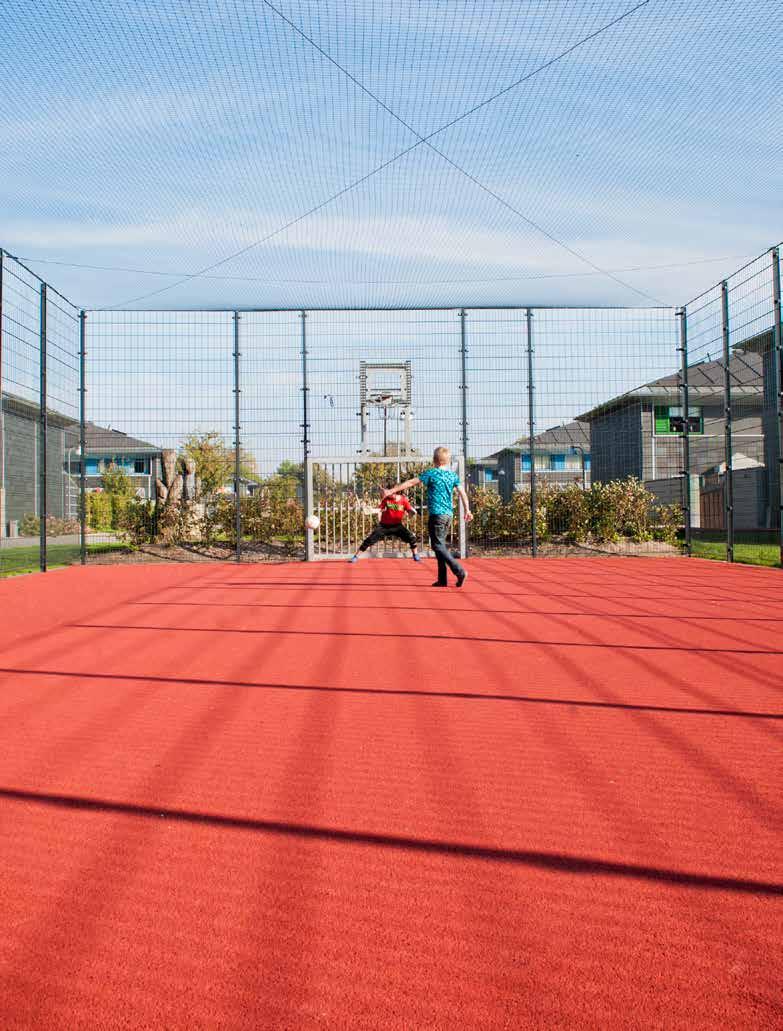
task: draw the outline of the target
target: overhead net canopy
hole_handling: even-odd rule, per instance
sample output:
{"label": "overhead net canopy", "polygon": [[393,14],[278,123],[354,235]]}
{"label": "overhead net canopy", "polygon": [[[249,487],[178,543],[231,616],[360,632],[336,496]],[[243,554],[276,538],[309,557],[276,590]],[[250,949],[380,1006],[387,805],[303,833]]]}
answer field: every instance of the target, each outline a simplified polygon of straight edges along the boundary
{"label": "overhead net canopy", "polygon": [[523,4],[515,0],[283,0],[249,3],[244,0],[45,0],[37,5],[11,0],[3,6],[0,99],[2,243],[86,307],[378,307],[680,303],[769,243],[771,214],[779,209],[780,32],[766,0],[553,0]]}

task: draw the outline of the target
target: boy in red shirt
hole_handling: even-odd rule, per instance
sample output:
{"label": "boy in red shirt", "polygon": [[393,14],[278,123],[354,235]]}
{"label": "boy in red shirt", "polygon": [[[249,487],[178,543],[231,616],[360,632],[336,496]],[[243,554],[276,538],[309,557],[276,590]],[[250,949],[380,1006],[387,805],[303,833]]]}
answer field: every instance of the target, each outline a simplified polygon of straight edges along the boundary
{"label": "boy in red shirt", "polygon": [[401,494],[390,494],[383,497],[380,506],[380,521],[362,543],[356,553],[349,561],[353,563],[357,562],[360,553],[365,551],[377,542],[393,537],[400,539],[410,546],[414,561],[422,561],[417,551],[417,541],[415,535],[404,524],[404,519],[407,513],[416,511],[405,496]]}

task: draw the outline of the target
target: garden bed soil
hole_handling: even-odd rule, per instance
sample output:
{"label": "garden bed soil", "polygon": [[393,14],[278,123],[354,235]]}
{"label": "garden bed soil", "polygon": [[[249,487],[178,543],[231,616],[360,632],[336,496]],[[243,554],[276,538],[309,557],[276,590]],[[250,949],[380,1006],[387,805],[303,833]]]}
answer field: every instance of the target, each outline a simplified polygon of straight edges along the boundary
{"label": "garden bed soil", "polygon": [[[144,545],[137,548],[90,555],[89,564],[107,565],[149,563],[235,561],[234,546],[224,542],[216,542],[211,544],[187,543],[172,545]],[[677,546],[661,542],[637,542],[627,541],[589,544],[546,541],[539,544],[537,554],[543,558],[562,558],[611,556],[616,557],[678,557],[682,553]],[[250,563],[278,563],[303,560],[304,550],[279,542],[256,543],[242,542],[242,561]],[[470,542],[470,557],[491,558],[529,557],[531,553],[530,545],[483,545],[478,542]]]}
{"label": "garden bed soil", "polygon": [[[677,546],[662,542],[644,542],[638,543],[629,541],[598,543],[597,544],[556,542],[549,541],[538,544],[537,556],[547,558],[631,557],[671,558],[680,556],[682,552]],[[531,556],[532,552],[530,545],[486,545],[470,542],[470,556],[485,558],[514,558]]]}
{"label": "garden bed soil", "polygon": [[[139,563],[202,562],[235,561],[235,546],[222,542],[217,542],[212,544],[190,543],[171,545],[161,545],[149,544],[133,549],[90,555],[89,564],[102,565],[135,564]],[[242,546],[242,560],[246,562],[260,562],[279,563],[299,560],[304,558],[303,549],[293,549],[279,542],[273,542],[264,544],[244,542]]]}

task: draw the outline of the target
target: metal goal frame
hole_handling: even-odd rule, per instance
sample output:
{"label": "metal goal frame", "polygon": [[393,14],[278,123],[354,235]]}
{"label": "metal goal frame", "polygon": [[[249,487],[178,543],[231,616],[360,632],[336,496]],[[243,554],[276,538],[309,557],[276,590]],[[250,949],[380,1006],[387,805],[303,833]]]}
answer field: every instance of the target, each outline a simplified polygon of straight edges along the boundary
{"label": "metal goal frame", "polygon": [[[355,453],[350,455],[318,457],[308,456],[305,463],[305,518],[315,515],[322,521],[316,531],[305,526],[305,559],[309,561],[346,559],[355,552],[370,527],[366,501],[350,489],[350,483],[357,467],[369,465],[384,465],[396,470],[396,478],[401,480],[405,466],[423,463],[420,455],[402,455],[390,457],[369,456]],[[314,474],[316,466],[330,467],[332,477],[338,472],[340,488],[339,511],[337,502],[319,497]],[[452,548],[456,543],[461,557],[467,556],[467,527],[461,500],[459,500],[452,538]],[[452,464],[464,486],[465,468],[464,454],[452,458]],[[422,529],[419,535],[420,553],[433,557],[426,531]],[[418,506],[420,527],[426,527],[426,501],[422,500]],[[397,549],[384,548],[385,554],[396,554]],[[339,534],[336,527],[339,518]]]}

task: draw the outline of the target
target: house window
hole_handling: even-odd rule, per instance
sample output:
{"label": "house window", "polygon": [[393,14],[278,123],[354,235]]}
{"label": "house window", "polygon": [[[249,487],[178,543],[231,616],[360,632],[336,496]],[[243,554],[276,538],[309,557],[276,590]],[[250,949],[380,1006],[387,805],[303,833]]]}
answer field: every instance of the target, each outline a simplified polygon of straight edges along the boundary
{"label": "house window", "polygon": [[96,458],[86,458],[86,475],[91,476],[97,476],[99,473],[99,460]]}
{"label": "house window", "polygon": [[530,453],[520,455],[521,467],[522,472],[530,472],[531,468],[531,464]]}
{"label": "house window", "polygon": [[145,458],[135,458],[133,462],[133,472],[136,474],[149,474],[149,460]]}
{"label": "house window", "polygon": [[494,470],[490,469],[484,469],[484,478],[486,482],[490,482],[494,480],[495,476]]}
{"label": "house window", "polygon": [[[678,435],[681,431],[671,421],[683,416],[683,409],[678,406],[667,406],[655,405],[654,410],[654,435]],[[690,433],[703,433],[703,417],[701,407],[689,406],[689,415],[692,420],[698,420],[698,428],[691,428]]]}
{"label": "house window", "polygon": [[553,471],[564,471],[566,468],[566,458],[565,454],[550,454],[550,469]]}

